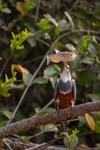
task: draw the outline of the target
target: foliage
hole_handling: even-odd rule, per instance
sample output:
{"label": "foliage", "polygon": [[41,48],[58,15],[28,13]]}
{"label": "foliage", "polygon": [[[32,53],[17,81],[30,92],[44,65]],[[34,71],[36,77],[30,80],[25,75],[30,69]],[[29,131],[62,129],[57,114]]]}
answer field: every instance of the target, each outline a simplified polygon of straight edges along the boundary
{"label": "foliage", "polygon": [[64,142],[65,146],[71,150],[77,146],[78,142],[78,137],[76,136],[79,131],[76,129],[74,130],[73,130],[71,135],[68,135],[67,131],[65,134],[64,132]]}
{"label": "foliage", "polygon": [[27,29],[24,30],[26,31],[22,31],[21,33],[15,35],[12,31],[12,37],[10,47],[11,47],[11,51],[13,54],[15,50],[19,50],[24,49],[24,45],[21,44],[28,38],[28,37],[32,35],[31,33],[27,31]]}
{"label": "foliage", "polygon": [[[77,99],[76,104],[81,104],[85,99],[85,102],[99,100],[100,98],[100,33],[100,4],[99,0],[91,1],[72,1],[58,0],[57,2],[52,0],[47,1],[43,0],[40,2],[37,0],[26,0],[22,1],[8,0],[1,0],[0,3],[0,71],[0,105],[5,112],[7,110],[6,114],[14,113],[13,112],[16,106],[19,101],[22,94],[26,87],[27,87],[32,76],[41,62],[41,60],[52,45],[50,53],[54,53],[54,48],[59,50],[70,51],[77,53],[78,57],[74,61],[69,63],[70,69],[71,67],[72,77],[76,80],[77,88]],[[14,121],[28,117],[29,117],[40,111],[53,97],[54,84],[60,73],[61,72],[62,64],[58,64],[56,65],[51,63],[49,66],[46,66],[46,61],[42,66],[37,75],[35,79],[33,80],[21,105],[15,116]],[[95,134],[95,144],[100,143],[99,127],[100,125],[100,117],[97,112],[92,114],[88,115],[86,121],[83,117],[71,125],[69,124],[68,138],[77,139],[76,135],[70,134],[70,130],[74,130],[77,126],[77,128],[83,136],[80,136],[78,144],[83,144],[91,146],[95,146],[91,144],[93,139],[93,134],[92,132],[90,138],[86,138],[91,134],[88,134],[88,130],[92,130],[93,127]],[[58,136],[58,131],[54,129],[47,138],[45,134],[41,134],[40,136],[34,138],[36,142],[40,143],[45,141],[46,138],[48,142],[51,138],[51,134],[53,138],[54,137]],[[34,131],[26,133],[30,136],[38,132],[42,132],[47,128],[47,124],[42,127],[38,128]],[[3,126],[7,122],[9,118],[5,117],[5,113],[0,113],[1,123]],[[54,105],[50,106],[50,111],[53,111]],[[7,59],[11,53],[11,57],[9,60]],[[91,128],[91,119],[93,126]],[[54,124],[50,124],[50,126],[54,126]],[[23,138],[27,141],[27,138]]]}
{"label": "foliage", "polygon": [[6,73],[5,75],[5,79],[4,83],[1,79],[0,84],[0,95],[7,97],[11,96],[10,95],[8,91],[11,86],[12,83],[16,81],[16,72],[14,70],[13,64],[11,68],[12,77],[10,78],[9,79]]}

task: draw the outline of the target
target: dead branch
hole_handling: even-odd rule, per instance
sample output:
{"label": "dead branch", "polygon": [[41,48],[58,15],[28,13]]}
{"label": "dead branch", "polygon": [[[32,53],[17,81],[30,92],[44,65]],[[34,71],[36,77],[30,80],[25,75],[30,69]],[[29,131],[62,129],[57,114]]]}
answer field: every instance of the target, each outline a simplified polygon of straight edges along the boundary
{"label": "dead branch", "polygon": [[43,115],[39,115],[35,117],[34,116],[29,118],[25,119],[22,120],[8,125],[1,128],[0,129],[0,138],[3,138],[13,134],[28,130],[28,129],[35,128],[41,125],[48,124],[48,123],[62,121],[70,119],[76,117],[80,115],[83,115],[88,112],[99,111],[100,111],[100,101],[95,101],[97,102],[91,102],[75,106],[76,107],[65,109],[66,110],[62,110],[58,113],[59,112],[53,112]]}

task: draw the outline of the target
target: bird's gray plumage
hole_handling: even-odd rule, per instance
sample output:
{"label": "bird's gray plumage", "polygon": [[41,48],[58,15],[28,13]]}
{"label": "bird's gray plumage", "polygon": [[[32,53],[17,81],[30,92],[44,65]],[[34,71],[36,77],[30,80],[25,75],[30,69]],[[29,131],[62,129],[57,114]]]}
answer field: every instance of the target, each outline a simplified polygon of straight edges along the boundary
{"label": "bird's gray plumage", "polygon": [[61,79],[58,83],[58,87],[59,91],[63,92],[67,92],[72,90],[72,85],[70,80],[69,82],[69,80],[65,82],[62,80]]}

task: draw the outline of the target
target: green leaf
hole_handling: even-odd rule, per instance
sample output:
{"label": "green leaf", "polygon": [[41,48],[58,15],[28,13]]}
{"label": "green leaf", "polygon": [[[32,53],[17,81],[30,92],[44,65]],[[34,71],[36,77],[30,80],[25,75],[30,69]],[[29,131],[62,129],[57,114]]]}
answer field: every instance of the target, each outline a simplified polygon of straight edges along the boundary
{"label": "green leaf", "polygon": [[79,132],[79,130],[75,129],[76,130],[72,130],[72,134],[75,135],[77,135]]}
{"label": "green leaf", "polygon": [[67,135],[69,134],[65,132],[63,133],[64,137],[64,142],[65,146],[71,150],[77,146],[78,142],[78,137],[75,135],[80,131],[76,129],[74,131],[73,130],[71,135]]}
{"label": "green leaf", "polygon": [[7,7],[7,3],[0,1],[0,10],[2,10],[2,9]]}
{"label": "green leaf", "polygon": [[5,97],[9,97],[10,95],[8,92],[8,85],[5,84],[0,82],[0,95],[4,96]]}
{"label": "green leaf", "polygon": [[34,37],[29,37],[27,40],[31,47],[35,47],[36,45],[36,41]]}
{"label": "green leaf", "polygon": [[12,37],[10,46],[11,50],[12,53],[16,51],[14,50],[20,50],[24,48],[24,45],[21,44],[29,37],[33,35],[31,33],[27,31],[27,29],[24,30],[26,31],[22,31],[21,33],[15,35],[12,31]]}
{"label": "green leaf", "polygon": [[76,136],[70,135],[70,149],[72,149],[76,147],[78,143],[78,137]]}
{"label": "green leaf", "polygon": [[88,64],[92,65],[94,63],[95,59],[91,57],[87,57],[89,56],[85,57],[84,58],[80,60],[80,63]]}
{"label": "green leaf", "polygon": [[98,121],[100,120],[96,121],[95,128],[96,133],[100,133],[100,121]]}
{"label": "green leaf", "polygon": [[49,81],[47,79],[41,76],[42,77],[38,77],[34,79],[33,83],[41,84],[45,84]]}
{"label": "green leaf", "polygon": [[37,0],[24,0],[24,8],[27,14],[30,10],[31,10],[36,7],[37,4]]}
{"label": "green leaf", "polygon": [[85,93],[86,97],[93,101],[99,100],[100,98],[97,94],[90,94],[86,93],[86,95]]}
{"label": "green leaf", "polygon": [[13,113],[7,110],[0,110],[4,116],[6,116],[9,120],[11,118],[12,114]]}
{"label": "green leaf", "polygon": [[100,56],[96,56],[96,61],[99,65],[100,63]]}
{"label": "green leaf", "polygon": [[80,72],[79,76],[78,81],[79,84],[82,85],[90,84],[93,80],[94,76],[92,71],[87,70],[87,71]]}
{"label": "green leaf", "polygon": [[73,51],[77,49],[73,46],[75,45],[73,45],[69,43],[70,44],[66,44],[65,47],[70,50]]}
{"label": "green leaf", "polygon": [[84,52],[86,52],[89,44],[91,40],[90,36],[86,35],[82,37],[79,41],[79,49]]}
{"label": "green leaf", "polygon": [[49,14],[45,14],[44,17],[54,24],[56,26],[58,26],[58,24],[56,20]]}
{"label": "green leaf", "polygon": [[38,27],[42,30],[45,31],[50,29],[51,27],[51,26],[48,20],[44,18],[43,17],[40,21],[40,22],[37,23]]}
{"label": "green leaf", "polygon": [[[30,73],[22,73],[22,77],[23,81],[26,86],[28,85],[32,77],[32,74]],[[32,82],[30,86],[34,83]]]}
{"label": "green leaf", "polygon": [[89,44],[87,49],[90,54],[93,54],[91,55],[96,57],[97,53],[95,48],[93,44],[89,43]]}
{"label": "green leaf", "polygon": [[8,91],[10,87],[10,84],[16,81],[16,71],[15,73],[14,68],[12,64],[11,69],[12,77],[10,78],[9,79],[7,75],[5,75],[5,81],[3,82],[4,81],[0,81],[0,95],[7,97],[11,96],[10,95]]}
{"label": "green leaf", "polygon": [[100,143],[96,143],[96,147],[100,148]]}
{"label": "green leaf", "polygon": [[66,133],[64,133],[64,140],[63,141],[65,146],[69,148],[70,148],[70,144],[69,135]]}
{"label": "green leaf", "polygon": [[64,12],[65,15],[68,19],[71,25],[72,29],[75,27],[74,23],[71,17],[67,11]]}
{"label": "green leaf", "polygon": [[50,81],[53,88],[54,88],[56,80],[57,80],[58,75],[54,75],[50,77]]}
{"label": "green leaf", "polygon": [[63,19],[58,22],[60,32],[66,31],[70,29],[71,26],[70,23],[69,23],[65,20]]}
{"label": "green leaf", "polygon": [[58,130],[58,128],[53,124],[46,124],[48,125],[43,125],[39,128],[41,128],[41,131],[46,131],[47,129],[47,132],[57,132]]}
{"label": "green leaf", "polygon": [[21,136],[21,137],[25,143],[29,141],[31,138],[31,136]]}
{"label": "green leaf", "polygon": [[9,14],[11,13],[11,10],[10,9],[6,7],[7,8],[3,8],[1,11],[4,13]]}
{"label": "green leaf", "polygon": [[48,66],[44,71],[44,78],[49,79],[50,79],[51,76],[56,75],[60,73],[60,67],[59,69],[58,65],[50,65],[52,66]]}

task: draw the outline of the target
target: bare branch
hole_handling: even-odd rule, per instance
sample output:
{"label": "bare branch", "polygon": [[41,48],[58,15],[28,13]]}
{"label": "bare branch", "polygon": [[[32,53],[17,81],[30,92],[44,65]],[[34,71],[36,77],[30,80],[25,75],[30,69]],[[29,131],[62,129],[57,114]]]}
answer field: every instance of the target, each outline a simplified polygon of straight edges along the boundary
{"label": "bare branch", "polygon": [[51,122],[55,122],[67,120],[71,118],[78,117],[76,116],[82,115],[88,112],[99,111],[100,111],[100,101],[95,101],[97,102],[91,102],[76,106],[71,109],[70,108],[62,110],[58,113],[59,112],[53,112],[43,115],[39,115],[35,117],[34,116],[29,118],[25,119],[22,120],[8,125],[1,128],[0,131],[0,138],[3,138],[13,134],[28,130],[28,129],[35,128],[41,125],[47,124]]}

